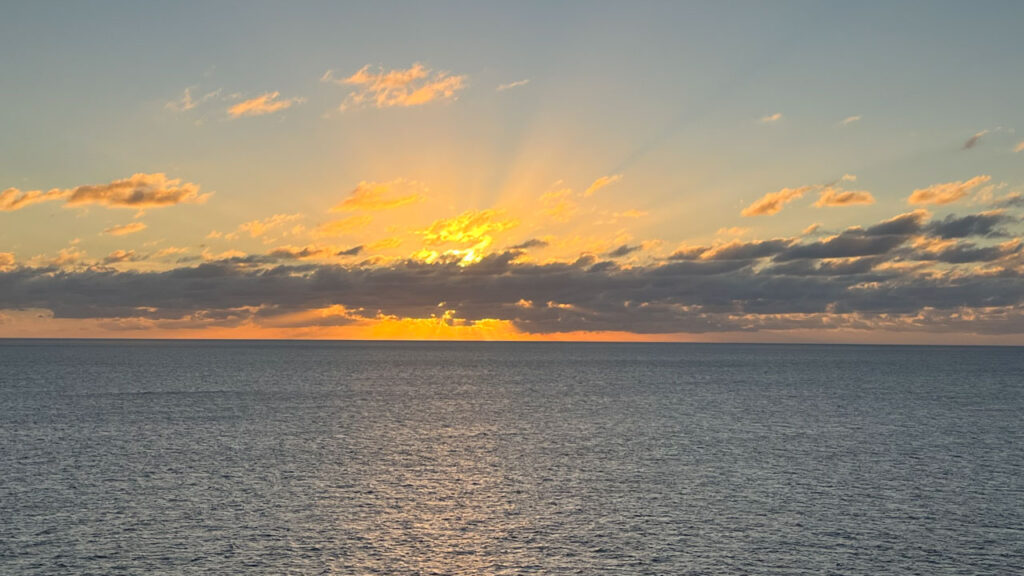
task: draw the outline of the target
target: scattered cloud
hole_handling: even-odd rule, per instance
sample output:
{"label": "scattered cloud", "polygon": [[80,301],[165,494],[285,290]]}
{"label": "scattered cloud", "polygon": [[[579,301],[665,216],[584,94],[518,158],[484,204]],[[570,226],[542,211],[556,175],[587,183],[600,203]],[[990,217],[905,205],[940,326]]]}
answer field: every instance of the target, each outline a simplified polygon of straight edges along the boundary
{"label": "scattered cloud", "polygon": [[139,232],[147,228],[146,224],[139,222],[133,222],[123,225],[118,225],[107,228],[103,230],[102,235],[121,236]]}
{"label": "scattered cloud", "polygon": [[274,91],[265,93],[257,97],[245,100],[234,105],[228,109],[228,114],[233,118],[237,118],[247,116],[260,116],[275,113],[289,108],[294,105],[303,103],[305,99],[301,97],[279,100],[280,92]]}
{"label": "scattered cloud", "polygon": [[549,242],[541,239],[533,238],[509,247],[509,250],[526,250],[534,248],[543,248],[549,246]]}
{"label": "scattered cloud", "polygon": [[331,212],[365,210],[382,210],[394,208],[422,201],[427,188],[419,182],[397,179],[387,182],[371,182],[363,181],[358,184],[342,202],[331,208]]}
{"label": "scattered cloud", "polygon": [[845,118],[839,122],[839,126],[843,126],[844,127],[860,121],[863,117],[859,115],[852,115],[854,116],[849,116]]}
{"label": "scattered cloud", "polygon": [[107,255],[103,260],[103,264],[109,264],[138,261],[144,259],[144,257],[139,255],[133,250],[117,250]]}
{"label": "scattered cloud", "polygon": [[54,189],[46,192],[38,190],[30,191],[24,191],[14,188],[9,188],[0,192],[0,211],[13,211],[21,209],[34,204],[41,203],[66,198],[67,194],[65,190]]}
{"label": "scattered cloud", "polygon": [[277,229],[289,223],[302,218],[302,214],[296,213],[291,214],[276,214],[266,218],[249,221],[239,225],[235,232],[224,236],[227,239],[233,239],[243,233],[252,238],[260,237],[272,230]]}
{"label": "scattered cloud", "polygon": [[876,203],[873,195],[869,192],[861,190],[845,190],[834,187],[826,187],[821,191],[818,199],[813,205],[817,207],[831,207],[855,205],[866,205]]}
{"label": "scattered cloud", "polygon": [[504,211],[492,209],[477,211],[468,211],[454,218],[437,220],[426,229],[419,232],[428,246],[436,246],[449,243],[462,244],[473,244],[481,248],[488,246],[492,241],[492,234],[509,229],[518,225],[518,221],[506,217]]}
{"label": "scattered cloud", "polygon": [[338,251],[334,254],[337,256],[354,256],[358,255],[363,252],[365,246],[361,245],[356,246]]}
{"label": "scattered cloud", "polygon": [[777,112],[769,115],[764,116],[759,119],[759,122],[766,124],[772,124],[776,123],[782,119],[783,117],[782,113]]}
{"label": "scattered cloud", "polygon": [[208,92],[196,98],[191,94],[194,86],[185,88],[182,95],[179,99],[167,102],[165,106],[166,109],[179,112],[189,111],[208,101],[219,97],[222,91],[219,89]]}
{"label": "scattered cloud", "polygon": [[642,250],[643,246],[641,245],[633,245],[623,244],[612,250],[605,255],[610,258],[620,258],[635,252]]}
{"label": "scattered cloud", "polygon": [[1015,153],[1019,153],[1023,151],[1024,151],[1024,141],[1020,141],[1015,147],[1014,150]]}
{"label": "scattered cloud", "polygon": [[0,211],[14,211],[34,204],[51,201],[64,200],[66,206],[100,205],[115,208],[148,209],[186,203],[203,204],[212,193],[200,194],[198,185],[191,183],[182,183],[181,179],[168,179],[164,173],[147,174],[138,172],[129,178],[114,181],[106,184],[80,186],[70,189],[53,189],[45,192],[37,190],[24,192],[14,188],[9,188],[0,193]]}
{"label": "scattered cloud", "polygon": [[15,257],[13,253],[7,252],[0,252],[0,270],[12,267],[15,263]]}
{"label": "scattered cloud", "polygon": [[720,228],[716,231],[716,235],[721,236],[733,236],[737,237],[742,236],[750,232],[749,228],[734,226],[732,227],[726,227]]}
{"label": "scattered cloud", "polygon": [[622,180],[624,174],[615,174],[613,175],[603,176],[597,179],[584,191],[583,196],[588,198],[601,189],[614,184]]}
{"label": "scattered cloud", "polygon": [[983,136],[989,133],[988,129],[979,131],[972,136],[964,143],[963,148],[965,150],[970,149],[974,147],[979,143]]}
{"label": "scattered cloud", "polygon": [[321,77],[321,81],[356,87],[355,91],[349,94],[339,107],[342,111],[367,105],[381,108],[418,106],[434,101],[456,98],[458,92],[465,88],[467,75],[453,75],[445,71],[435,72],[418,63],[407,69],[382,70],[372,71],[369,64],[350,76],[338,79],[330,69]]}
{"label": "scattered cloud", "polygon": [[511,89],[527,85],[530,81],[530,79],[524,79],[522,80],[516,81],[504,84],[500,84],[496,89],[497,92],[502,92]]}
{"label": "scattered cloud", "polygon": [[966,196],[974,189],[990,181],[991,177],[987,175],[980,175],[965,181],[957,181],[935,184],[925,188],[914,190],[907,200],[908,204],[915,205],[923,205],[927,204],[942,205],[955,202]]}
{"label": "scattered cloud", "polygon": [[741,216],[746,217],[777,214],[785,204],[800,198],[807,192],[813,188],[812,186],[803,186],[798,188],[784,188],[776,192],[766,194],[760,199],[751,204],[741,212]]}

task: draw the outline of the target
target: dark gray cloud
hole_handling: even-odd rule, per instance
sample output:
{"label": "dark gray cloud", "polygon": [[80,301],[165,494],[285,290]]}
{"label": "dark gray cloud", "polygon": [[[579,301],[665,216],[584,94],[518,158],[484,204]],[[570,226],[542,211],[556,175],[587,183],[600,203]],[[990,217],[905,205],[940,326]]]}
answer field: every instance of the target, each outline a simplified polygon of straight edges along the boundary
{"label": "dark gray cloud", "polygon": [[607,253],[606,256],[612,258],[616,258],[623,257],[632,253],[638,251],[642,249],[642,245],[630,245],[624,244]]}
{"label": "dark gray cloud", "polygon": [[998,227],[1018,220],[1000,212],[988,212],[979,214],[973,214],[961,217],[949,215],[942,220],[934,222],[927,226],[927,231],[934,235],[945,239],[962,238],[972,236],[995,237],[1009,235]]}
{"label": "dark gray cloud", "polygon": [[355,256],[360,254],[364,249],[364,245],[358,245],[351,248],[339,251],[335,254],[338,256]]}
{"label": "dark gray cloud", "polygon": [[525,241],[519,244],[513,246],[508,249],[513,250],[527,250],[531,248],[541,248],[545,247],[549,245],[549,243],[543,240],[534,238]]}

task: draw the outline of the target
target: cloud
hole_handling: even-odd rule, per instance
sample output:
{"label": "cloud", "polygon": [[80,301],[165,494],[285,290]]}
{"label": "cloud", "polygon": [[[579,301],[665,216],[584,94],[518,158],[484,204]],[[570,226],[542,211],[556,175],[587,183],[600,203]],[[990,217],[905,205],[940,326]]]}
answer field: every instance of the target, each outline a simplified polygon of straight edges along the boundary
{"label": "cloud", "polygon": [[139,261],[144,259],[144,257],[139,255],[133,250],[117,250],[107,255],[103,260],[103,264],[108,264]]}
{"label": "cloud", "polygon": [[496,89],[497,92],[502,92],[511,89],[527,85],[530,81],[530,79],[524,79],[522,80],[516,81],[504,84],[500,84]]}
{"label": "cloud", "polygon": [[302,218],[302,214],[297,213],[289,214],[281,213],[266,218],[249,221],[239,225],[235,232],[224,236],[228,239],[234,239],[240,234],[244,233],[249,235],[249,237],[254,238],[262,236],[268,232],[278,228],[284,225]]}
{"label": "cloud", "polygon": [[594,181],[583,193],[583,197],[589,197],[599,190],[616,183],[622,180],[623,176],[622,174],[615,174],[613,175],[603,176]]}
{"label": "cloud", "polygon": [[364,249],[364,245],[358,245],[347,249],[341,250],[335,253],[336,256],[355,256],[360,254]]}
{"label": "cloud", "polygon": [[367,105],[381,108],[418,106],[439,100],[454,99],[459,91],[464,90],[467,77],[463,75],[453,75],[444,71],[435,72],[416,62],[411,68],[386,71],[379,69],[375,72],[370,70],[369,64],[350,76],[343,78],[336,78],[333,71],[329,70],[321,77],[321,81],[357,87],[355,91],[349,94],[340,106],[342,111]]}
{"label": "cloud", "polygon": [[777,112],[760,118],[759,122],[766,124],[772,124],[776,123],[782,119],[783,117],[782,113]]}
{"label": "cloud", "polygon": [[874,204],[875,200],[872,194],[866,191],[844,190],[833,187],[827,187],[821,191],[818,199],[814,204],[815,207],[832,207],[854,205],[863,205]]}
{"label": "cloud", "polygon": [[333,255],[334,251],[328,248],[312,245],[302,247],[285,246],[274,249],[269,253],[271,257],[289,260],[295,260],[327,257]]}
{"label": "cloud", "polygon": [[963,198],[975,188],[990,181],[991,177],[987,175],[980,175],[965,181],[956,181],[931,185],[926,188],[914,190],[907,200],[908,204],[915,205],[933,204],[938,205],[953,203]]}
{"label": "cloud", "polygon": [[493,234],[506,230],[519,224],[516,220],[506,218],[502,210],[489,209],[480,211],[467,211],[453,218],[437,220],[426,229],[419,232],[423,237],[425,243],[430,246],[438,246],[451,243],[458,244],[473,244],[483,248],[491,243]]}
{"label": "cloud", "polygon": [[188,111],[194,109],[205,102],[219,97],[221,93],[220,89],[215,90],[202,95],[198,98],[192,97],[192,86],[184,89],[182,96],[178,100],[170,101],[165,104],[165,109],[181,112]]}
{"label": "cloud", "polygon": [[1019,153],[1023,151],[1024,151],[1024,141],[1020,141],[1015,147],[1014,150],[1015,153]]}
{"label": "cloud", "polygon": [[41,203],[66,198],[68,191],[56,189],[44,192],[39,190],[29,191],[24,191],[14,188],[9,188],[0,192],[0,211],[13,211],[21,209],[34,204]]}
{"label": "cloud", "polygon": [[642,245],[630,245],[624,244],[607,253],[606,256],[610,258],[620,258],[643,249]]}
{"label": "cloud", "polygon": [[986,129],[976,133],[972,136],[964,143],[963,148],[965,150],[970,149],[974,147],[979,143],[983,136],[984,136],[990,132]]}
{"label": "cloud", "polygon": [[1005,214],[1001,210],[987,212],[959,217],[952,215],[948,215],[942,220],[934,222],[927,228],[929,232],[943,239],[962,238],[972,236],[995,237],[1009,235],[998,227],[1018,220]]}
{"label": "cloud", "polygon": [[751,216],[770,215],[774,214],[780,211],[784,205],[794,200],[801,198],[805,193],[814,187],[808,186],[804,186],[797,188],[785,188],[773,193],[768,193],[760,199],[756,201],[741,212],[741,216],[747,217]]}
{"label": "cloud", "polygon": [[99,185],[86,185],[64,190],[56,189],[44,192],[38,190],[23,192],[14,188],[9,188],[0,193],[0,211],[13,211],[38,203],[51,201],[64,200],[66,206],[100,205],[113,208],[148,209],[186,203],[203,204],[212,193],[200,194],[198,185],[191,183],[182,183],[181,179],[168,179],[164,173],[145,174],[138,173],[128,178]]}
{"label": "cloud", "polygon": [[844,127],[860,121],[863,117],[859,115],[854,115],[845,118],[839,122],[839,126],[843,126]]}
{"label": "cloud", "polygon": [[428,189],[418,182],[401,179],[397,179],[387,182],[360,182],[341,203],[331,208],[331,212],[365,210],[384,210],[422,201],[425,197],[420,192],[424,192]]}
{"label": "cloud", "polygon": [[245,116],[260,116],[275,113],[289,108],[294,105],[303,103],[305,99],[300,97],[278,100],[280,93],[275,91],[265,93],[257,97],[242,101],[232,106],[228,110],[228,114],[233,118],[237,118]]}
{"label": "cloud", "polygon": [[549,242],[541,239],[533,238],[509,247],[509,250],[527,250],[533,248],[543,248],[549,246]]}
{"label": "cloud", "polygon": [[750,229],[748,228],[734,226],[732,227],[724,227],[720,228],[716,231],[716,235],[721,236],[742,236],[750,232]]}
{"label": "cloud", "polygon": [[849,228],[840,234],[817,242],[794,244],[774,256],[774,260],[780,262],[799,259],[822,259],[872,256],[886,254],[908,242],[914,234],[920,233],[929,214],[923,210],[916,210],[882,222],[865,230],[859,227]]}
{"label": "cloud", "polygon": [[103,230],[102,235],[122,236],[139,232],[147,228],[146,224],[139,222],[133,222],[123,225],[118,225],[107,228]]}
{"label": "cloud", "polygon": [[[917,210],[865,227],[851,227],[836,235],[813,242],[799,236],[694,247],[682,246],[669,258],[623,268],[607,257],[587,255],[570,262],[531,263],[516,249],[466,259],[463,253],[443,253],[429,261],[418,258],[391,261],[378,267],[368,259],[348,265],[309,262],[310,258],[356,255],[362,250],[284,246],[264,255],[235,252],[205,256],[206,262],[159,271],[125,271],[84,261],[84,253],[68,248],[51,261],[16,267],[12,255],[0,254],[0,310],[45,310],[55,318],[83,318],[149,326],[213,326],[244,322],[255,328],[286,322],[306,326],[323,323],[376,322],[378,318],[429,319],[444,301],[444,315],[468,323],[496,320],[528,333],[549,334],[608,330],[647,334],[853,329],[958,331],[1024,334],[1024,261],[1019,238],[991,246],[941,238],[942,234],[985,236],[996,228],[991,211],[928,222],[928,212]],[[473,245],[488,241],[495,230],[514,226],[502,213],[481,210],[438,222],[420,234],[437,244]],[[102,261],[111,264],[145,259],[129,249],[111,253]],[[638,250],[630,244],[612,252],[617,257]],[[974,318],[970,323],[953,322],[959,315]]]}

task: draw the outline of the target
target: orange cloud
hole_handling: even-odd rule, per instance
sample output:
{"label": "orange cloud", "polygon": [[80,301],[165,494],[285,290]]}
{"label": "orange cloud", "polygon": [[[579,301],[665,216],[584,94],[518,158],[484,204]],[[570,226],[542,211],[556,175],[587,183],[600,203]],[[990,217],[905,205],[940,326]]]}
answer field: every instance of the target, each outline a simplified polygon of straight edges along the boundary
{"label": "orange cloud", "polygon": [[1019,142],[1014,149],[1014,152],[1017,153],[1024,151],[1024,141]]}
{"label": "orange cloud", "polygon": [[777,112],[773,114],[767,115],[759,119],[760,123],[772,124],[777,122],[782,119],[783,115]]}
{"label": "orange cloud", "polygon": [[622,174],[613,174],[615,175],[604,176],[597,179],[584,191],[583,196],[585,197],[589,197],[602,188],[616,183],[622,180],[623,176]]}
{"label": "orange cloud", "polygon": [[[341,203],[331,208],[330,212],[364,210],[385,210],[421,201],[425,199],[423,195],[413,190],[426,190],[425,186],[417,182],[400,179],[382,183],[362,181],[356,187]],[[410,191],[410,194],[402,194],[402,191]]]}
{"label": "orange cloud", "polygon": [[747,217],[750,216],[771,215],[780,211],[784,205],[792,201],[800,198],[813,187],[809,186],[803,186],[798,188],[784,188],[777,192],[767,194],[746,208],[741,212],[741,216]]}
{"label": "orange cloud", "polygon": [[244,116],[258,116],[270,114],[287,109],[296,104],[302,103],[306,99],[299,97],[282,100],[278,100],[280,93],[275,91],[266,93],[260,96],[240,102],[232,106],[228,110],[228,114],[233,118],[238,118]]}
{"label": "orange cloud", "polygon": [[975,188],[990,181],[991,177],[987,175],[979,175],[969,180],[935,184],[926,188],[914,190],[907,200],[908,204],[916,205],[925,204],[948,204],[958,201],[968,194]]}
{"label": "orange cloud", "polygon": [[8,188],[0,193],[0,211],[14,211],[35,204],[63,198],[67,196],[68,192],[63,190],[55,189],[45,192],[39,190],[29,191],[24,191],[14,188]]}
{"label": "orange cloud", "polygon": [[73,206],[96,204],[111,207],[138,209],[162,207],[184,203],[192,203],[203,204],[212,193],[199,195],[199,185],[191,183],[182,183],[181,179],[168,179],[164,173],[145,174],[138,173],[128,178],[101,185],[81,186],[67,191],[66,205]]}
{"label": "orange cloud", "polygon": [[103,235],[119,236],[127,235],[141,231],[147,228],[146,224],[139,222],[133,222],[128,224],[113,226],[105,229],[102,233]]}
{"label": "orange cloud", "polygon": [[13,266],[15,262],[15,258],[13,253],[5,252],[0,252],[0,269],[5,269]]}
{"label": "orange cloud", "polygon": [[184,203],[204,203],[212,193],[199,194],[199,186],[192,183],[182,183],[181,179],[168,179],[164,173],[145,174],[139,173],[127,178],[100,185],[85,185],[70,189],[54,189],[44,192],[39,190],[29,191],[22,191],[15,188],[9,188],[0,193],[0,211],[14,211],[38,203],[65,199],[65,206],[76,206],[94,204],[110,207],[140,209],[160,207]]}
{"label": "orange cloud", "polygon": [[240,225],[234,233],[224,236],[229,239],[234,239],[239,234],[244,232],[253,238],[261,236],[268,232],[285,224],[296,220],[302,218],[301,214],[296,213],[294,214],[276,214],[268,218],[246,222]]}
{"label": "orange cloud", "polygon": [[465,87],[466,75],[451,75],[447,72],[433,72],[417,62],[410,69],[371,72],[368,64],[352,75],[343,79],[338,79],[333,76],[333,71],[328,70],[320,80],[358,87],[356,91],[349,94],[340,106],[341,111],[364,105],[370,105],[380,108],[419,106],[436,100],[453,99],[457,93]]}
{"label": "orange cloud", "polygon": [[827,187],[821,191],[818,199],[814,204],[815,207],[830,207],[854,205],[860,204],[864,205],[876,203],[872,193],[866,191],[848,190],[844,190],[832,187]]}

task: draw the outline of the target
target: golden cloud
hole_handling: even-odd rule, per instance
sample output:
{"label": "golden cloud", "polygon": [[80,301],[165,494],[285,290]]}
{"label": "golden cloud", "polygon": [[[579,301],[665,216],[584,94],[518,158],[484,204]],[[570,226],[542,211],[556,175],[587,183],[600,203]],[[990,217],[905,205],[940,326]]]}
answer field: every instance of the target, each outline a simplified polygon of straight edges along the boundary
{"label": "golden cloud", "polygon": [[759,119],[760,123],[772,124],[777,122],[782,119],[783,115],[777,112],[773,114],[767,115]]}
{"label": "golden cloud", "polygon": [[821,191],[818,199],[814,204],[815,207],[832,207],[854,205],[866,205],[875,203],[875,199],[870,192],[861,190],[844,190],[833,187],[827,187]]}
{"label": "golden cloud", "polygon": [[479,211],[468,211],[454,218],[437,220],[426,229],[419,232],[427,245],[436,246],[448,243],[463,244],[472,244],[481,248],[490,244],[492,240],[492,234],[511,228],[519,224],[517,220],[504,218],[504,211],[495,209],[488,209]]}
{"label": "golden cloud", "polygon": [[780,211],[784,205],[792,201],[800,198],[808,191],[813,188],[810,186],[804,186],[797,188],[785,188],[773,193],[768,193],[760,199],[756,201],[742,211],[740,215],[746,217],[750,216],[771,215]]}
{"label": "golden cloud", "polygon": [[233,118],[238,118],[244,116],[258,116],[270,114],[287,109],[294,105],[303,103],[306,99],[299,97],[281,100],[277,100],[281,93],[277,91],[265,93],[260,96],[240,102],[232,106],[228,110],[228,114]]}
{"label": "golden cloud", "polygon": [[423,195],[416,190],[427,191],[426,187],[417,182],[400,179],[387,182],[372,182],[362,181],[356,187],[342,202],[331,208],[331,212],[363,210],[382,210],[394,208],[424,200]]}
{"label": "golden cloud", "polygon": [[380,69],[376,72],[370,71],[370,64],[348,77],[339,80],[333,76],[333,71],[328,70],[320,80],[346,85],[356,86],[357,90],[349,94],[340,106],[341,111],[365,105],[369,105],[381,108],[418,106],[437,100],[454,98],[457,92],[465,87],[466,75],[453,75],[443,71],[435,72],[416,62],[411,68],[386,71]]}
{"label": "golden cloud", "polygon": [[296,213],[294,214],[276,214],[268,218],[250,221],[240,225],[234,233],[224,236],[229,239],[234,239],[240,233],[247,233],[250,237],[255,238],[261,236],[270,231],[283,225],[296,220],[302,218],[301,214]]}
{"label": "golden cloud", "polygon": [[957,181],[945,183],[935,184],[926,188],[914,190],[907,200],[908,204],[916,205],[927,204],[935,204],[939,205],[952,203],[961,199],[967,195],[975,188],[990,181],[991,177],[987,175],[980,175],[965,181]]}
{"label": "golden cloud", "polygon": [[14,188],[9,188],[0,193],[0,211],[13,211],[38,203],[64,199],[66,206],[77,206],[95,204],[119,208],[143,209],[161,207],[184,203],[204,203],[212,193],[200,194],[198,185],[191,183],[182,183],[181,179],[168,179],[164,173],[145,174],[137,173],[130,177],[105,184],[80,186],[70,189],[52,189],[46,192],[37,190],[24,192]]}
{"label": "golden cloud", "polygon": [[13,266],[15,262],[15,258],[13,253],[5,252],[0,252],[0,269],[5,269]]}
{"label": "golden cloud", "polygon": [[615,175],[604,176],[597,179],[584,191],[583,196],[585,197],[589,197],[602,188],[616,183],[622,180],[623,176],[622,174],[613,174]]}
{"label": "golden cloud", "polygon": [[102,233],[103,235],[119,236],[127,235],[141,231],[147,228],[147,225],[141,222],[133,222],[128,224],[113,226],[105,229]]}

